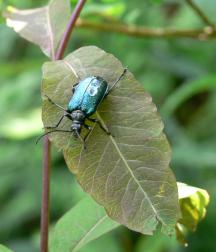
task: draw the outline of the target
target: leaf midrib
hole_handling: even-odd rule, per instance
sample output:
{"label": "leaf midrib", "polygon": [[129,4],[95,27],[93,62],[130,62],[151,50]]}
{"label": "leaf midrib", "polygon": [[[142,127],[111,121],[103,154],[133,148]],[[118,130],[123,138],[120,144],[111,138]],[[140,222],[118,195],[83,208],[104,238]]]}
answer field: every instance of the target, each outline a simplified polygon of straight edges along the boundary
{"label": "leaf midrib", "polygon": [[48,5],[47,8],[46,12],[47,24],[49,36],[50,44],[51,54],[51,58],[54,59],[55,54],[54,41],[52,28],[51,23],[49,12],[50,12],[50,5]]}
{"label": "leaf midrib", "polygon": [[74,248],[72,248],[71,252],[75,252],[78,248],[79,249],[80,244],[89,236],[89,234],[95,230],[97,226],[101,224],[107,217],[108,219],[108,216],[106,215],[104,216],[95,223],[90,230],[87,231],[84,235],[77,243]]}
{"label": "leaf midrib", "polygon": [[[110,135],[109,137],[111,141],[116,149],[120,157],[124,163],[126,167],[130,173],[135,182],[141,190],[149,203],[149,204],[151,207],[154,213],[158,219],[159,220],[164,224],[163,220],[162,220],[157,212],[157,211],[154,207],[149,197],[148,196],[148,195],[143,189],[139,182],[136,178],[133,172],[129,166],[126,159],[124,157],[119,148],[117,144],[114,140],[114,138]],[[105,123],[98,112],[97,110],[96,113],[96,114],[99,119],[103,125],[107,128],[107,127]]]}
{"label": "leaf midrib", "polygon": [[[126,159],[125,159],[118,146],[116,142],[113,137],[113,136],[110,135],[109,137],[111,141],[116,149],[120,157],[124,163],[126,167],[130,173],[135,182],[138,186],[140,188],[152,209],[155,214],[162,223],[163,223],[163,222],[158,214],[156,209],[154,207],[149,197],[148,196],[148,195],[143,189],[139,182],[136,178],[133,172],[128,164]],[[101,117],[97,111],[96,114],[99,119],[102,123],[102,124],[106,126],[106,125],[102,118]]]}

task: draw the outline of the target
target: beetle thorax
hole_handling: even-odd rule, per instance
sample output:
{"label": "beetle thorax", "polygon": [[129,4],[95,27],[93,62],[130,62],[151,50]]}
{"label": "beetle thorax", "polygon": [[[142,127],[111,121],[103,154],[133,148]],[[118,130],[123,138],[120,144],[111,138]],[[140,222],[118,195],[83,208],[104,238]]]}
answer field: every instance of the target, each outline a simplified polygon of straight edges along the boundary
{"label": "beetle thorax", "polygon": [[72,121],[83,122],[85,118],[85,115],[83,111],[79,110],[75,110],[73,111],[72,111],[71,115]]}

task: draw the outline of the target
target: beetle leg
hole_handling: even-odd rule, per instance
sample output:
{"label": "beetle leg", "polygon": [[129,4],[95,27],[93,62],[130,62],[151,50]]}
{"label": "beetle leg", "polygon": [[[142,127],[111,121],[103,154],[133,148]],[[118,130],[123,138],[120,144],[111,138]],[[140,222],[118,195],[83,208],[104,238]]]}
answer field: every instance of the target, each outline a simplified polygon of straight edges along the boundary
{"label": "beetle leg", "polygon": [[100,120],[93,118],[89,118],[87,117],[88,120],[95,123],[99,123],[98,124],[103,131],[106,132],[107,135],[111,135],[111,133],[108,129],[104,127],[100,121]]}
{"label": "beetle leg", "polygon": [[[71,130],[67,130],[56,129],[52,130],[43,134],[38,138],[37,137],[36,144],[40,141],[40,139],[49,134],[55,132],[65,132],[72,133],[75,131]],[[76,134],[79,139],[80,139],[83,144],[84,149],[85,149],[87,148],[86,144],[85,139],[84,140],[78,132],[77,130],[76,133]]]}
{"label": "beetle leg", "polygon": [[53,129],[58,127],[63,119],[65,117],[70,118],[68,119],[72,120],[71,116],[68,112],[64,112],[64,113],[56,124],[57,125],[51,126],[47,126],[43,128],[49,129]]}
{"label": "beetle leg", "polygon": [[86,124],[83,125],[83,126],[90,131],[92,130],[92,127]]}
{"label": "beetle leg", "polygon": [[85,141],[92,130],[92,127],[86,124],[84,124],[84,126],[88,131],[84,137],[84,139]]}
{"label": "beetle leg", "polygon": [[47,129],[53,129],[58,127],[63,119],[66,115],[64,115],[66,114],[62,115],[60,119],[56,124],[57,125],[51,126],[44,127]]}
{"label": "beetle leg", "polygon": [[49,101],[49,102],[63,110],[68,113],[67,110],[60,105],[54,102],[51,98],[46,95],[44,96],[47,97]]}
{"label": "beetle leg", "polygon": [[[86,149],[87,147],[85,139],[87,137],[83,138],[82,137],[79,133],[78,131],[75,131],[78,138],[80,139],[83,144],[83,148]],[[90,131],[89,130],[89,132],[90,132]]]}
{"label": "beetle leg", "polygon": [[75,87],[80,83],[75,83],[72,88],[72,91],[73,95],[76,89]]}
{"label": "beetle leg", "polygon": [[88,131],[84,137],[84,141],[87,139],[92,130],[92,127],[88,125],[84,124],[84,126],[87,130],[88,128]]}
{"label": "beetle leg", "polygon": [[113,84],[108,90],[105,96],[107,96],[118,82],[119,82],[126,73],[128,69],[126,68],[128,67],[124,68],[123,72],[122,73]]}

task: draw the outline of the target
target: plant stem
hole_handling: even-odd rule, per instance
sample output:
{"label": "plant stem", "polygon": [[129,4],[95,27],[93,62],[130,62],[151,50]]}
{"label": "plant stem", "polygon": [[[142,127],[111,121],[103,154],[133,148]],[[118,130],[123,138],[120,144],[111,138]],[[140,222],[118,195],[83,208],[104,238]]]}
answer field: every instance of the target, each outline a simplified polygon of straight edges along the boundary
{"label": "plant stem", "polygon": [[186,0],[186,1],[188,4],[201,19],[207,26],[214,27],[214,25],[204,13],[192,0]]}
{"label": "plant stem", "polygon": [[[50,182],[51,160],[51,144],[47,136],[45,136],[44,143],[44,154],[43,171],[42,192],[42,196],[41,217],[41,252],[48,252],[48,248],[49,228],[49,223],[50,189]],[[51,60],[58,60],[62,58],[69,40],[71,34],[75,26],[76,21],[79,16],[82,9],[86,1],[87,0],[79,0],[71,16],[64,34],[60,42],[59,48],[55,54],[54,58]]]}
{"label": "plant stem", "polygon": [[58,60],[62,58],[67,45],[73,29],[74,29],[75,25],[76,22],[84,5],[86,1],[87,0],[79,0],[72,14],[67,27],[66,29],[55,56],[55,59]]}
{"label": "plant stem", "polygon": [[51,145],[47,136],[45,136],[44,141],[44,156],[42,184],[42,196],[41,215],[41,252],[47,252],[48,250],[48,240],[49,222],[49,205],[50,199],[49,201],[50,195],[50,173],[51,161],[50,163],[51,157]]}
{"label": "plant stem", "polygon": [[105,32],[111,32],[118,33],[135,37],[146,38],[152,38],[156,37],[163,38],[183,37],[196,39],[203,40],[216,37],[216,30],[210,27],[205,27],[202,29],[190,29],[180,30],[172,28],[150,28],[146,27],[138,26],[123,24],[116,23],[112,24],[106,23],[97,23],[95,22],[82,19],[79,18],[76,24],[77,28],[83,28],[92,29]]}

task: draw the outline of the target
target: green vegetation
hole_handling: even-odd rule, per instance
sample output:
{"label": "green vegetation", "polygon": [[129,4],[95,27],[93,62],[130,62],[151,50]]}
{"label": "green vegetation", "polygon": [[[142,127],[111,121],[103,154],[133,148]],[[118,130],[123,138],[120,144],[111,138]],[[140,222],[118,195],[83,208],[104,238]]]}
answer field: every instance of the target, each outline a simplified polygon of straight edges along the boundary
{"label": "green vegetation", "polygon": [[[216,23],[215,9],[216,4],[215,0],[173,1],[151,1],[89,0],[85,5],[65,54],[85,45],[95,45],[116,56],[134,74],[136,78],[151,95],[161,114],[167,136],[171,144],[173,152],[171,166],[178,180],[197,187],[189,187],[184,184],[178,184],[182,217],[176,226],[178,238],[183,244],[188,243],[187,251],[215,251],[214,241],[216,226],[214,219],[215,202],[213,198],[207,210],[206,218],[197,226],[198,222],[205,216],[209,198],[207,192],[197,188],[205,188],[213,196],[216,191],[215,181],[216,115],[216,92],[215,57],[216,45],[214,39],[216,32],[211,23]],[[42,62],[50,60],[43,55],[38,47],[17,36],[14,31],[6,26],[3,17],[0,22],[1,41],[0,46],[0,142],[0,242],[16,252],[35,252],[39,250],[39,233],[41,190],[42,143],[35,145],[36,138],[42,133],[40,85],[42,75],[41,70]],[[61,153],[53,147],[52,156],[51,199],[51,226],[54,227],[57,220],[62,216],[51,235],[51,251],[61,252],[74,251],[79,248],[84,252],[94,251],[135,252],[183,251],[187,249],[178,243],[174,237],[170,238],[158,232],[153,236],[146,236],[133,232],[123,226],[113,229],[119,225],[108,218],[103,208],[87,197],[67,167]],[[3,11],[9,4],[17,8],[34,8],[45,5],[44,1],[28,1],[9,0],[0,2]],[[57,48],[58,41],[62,35],[67,22],[63,22],[55,31],[58,35],[54,40],[53,49]],[[72,161],[68,158],[74,153],[64,152],[67,162],[71,169]],[[45,47],[41,47],[47,56],[54,54]],[[0,245],[0,251],[9,251]],[[73,0],[70,5],[74,7],[77,1]],[[58,239],[63,235],[65,244]],[[162,150],[167,151],[165,143]],[[93,240],[105,233],[105,235],[95,240]],[[150,229],[155,225],[151,222]],[[71,241],[67,229],[71,234]],[[69,15],[68,9],[65,18]],[[40,38],[38,43],[44,40]]]}

